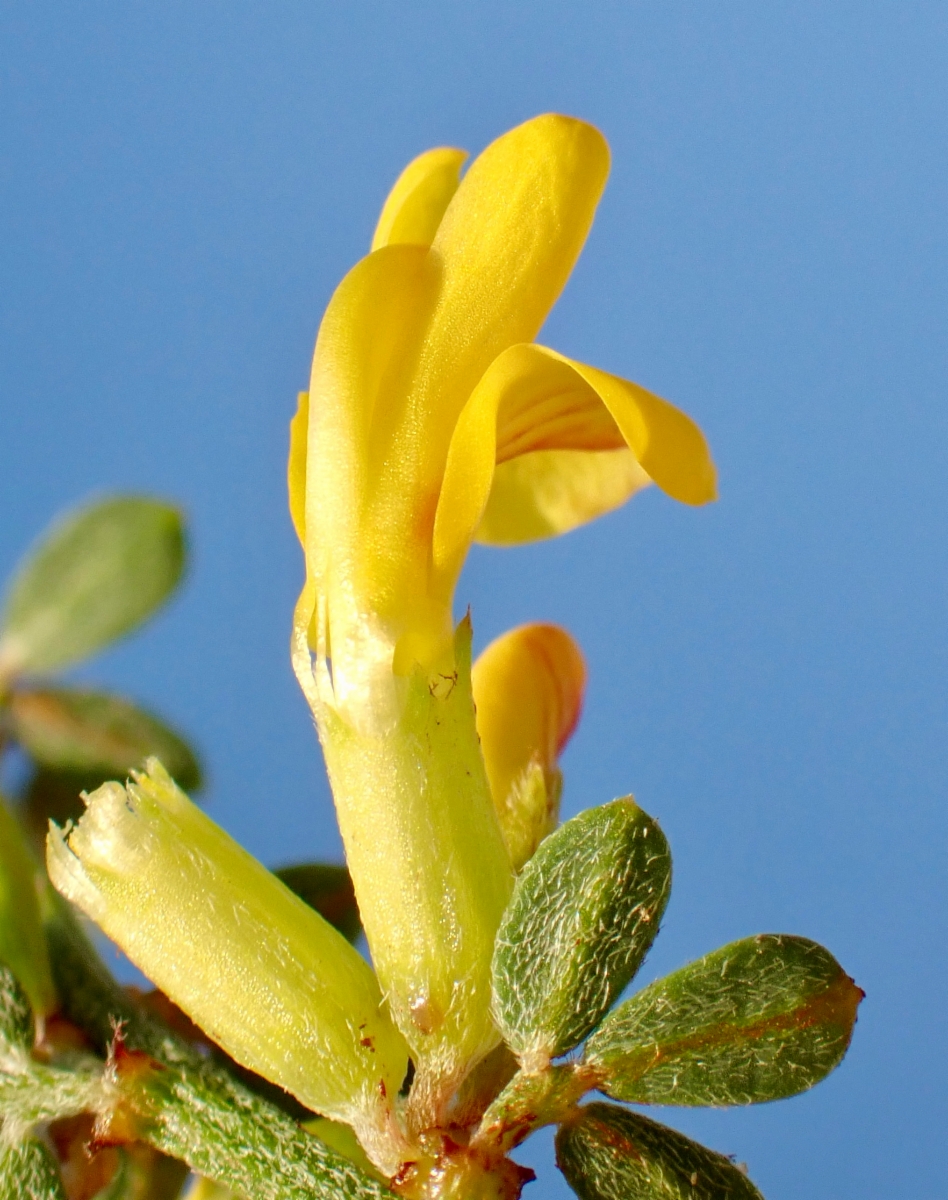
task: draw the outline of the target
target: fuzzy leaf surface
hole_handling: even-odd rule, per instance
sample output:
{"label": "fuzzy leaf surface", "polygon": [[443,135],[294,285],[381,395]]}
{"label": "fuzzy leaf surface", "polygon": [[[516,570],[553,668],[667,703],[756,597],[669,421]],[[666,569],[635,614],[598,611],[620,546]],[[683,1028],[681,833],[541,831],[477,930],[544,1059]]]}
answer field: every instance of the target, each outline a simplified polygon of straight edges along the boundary
{"label": "fuzzy leaf surface", "polygon": [[306,863],[279,868],[273,872],[290,890],[331,924],[351,942],[356,942],[362,927],[353,884],[347,868],[338,864]]}
{"label": "fuzzy leaf surface", "polygon": [[59,1172],[52,1153],[42,1141],[32,1137],[27,1138],[9,1145],[0,1137],[0,1200],[66,1200],[66,1195]]}
{"label": "fuzzy leaf surface", "polygon": [[184,740],[158,718],[121,697],[96,691],[56,688],[52,689],[25,689],[14,691],[10,701],[10,720],[13,736],[37,763],[52,771],[92,777],[125,777],[131,769],[139,769],[147,757],[158,756],[181,788],[197,789],[201,782],[201,771],[195,754]]}
{"label": "fuzzy leaf surface", "polygon": [[583,1200],[763,1200],[760,1192],[733,1162],[667,1127],[635,1113],[604,1103],[595,1103],[579,1108],[577,1117],[559,1129],[556,1139],[556,1161],[571,1188]]}
{"label": "fuzzy leaf surface", "polygon": [[762,935],[737,941],[656,982],[616,1008],[586,1045],[586,1063],[601,1072],[600,1090],[622,1101],[679,1105],[737,1105],[768,1101],[796,1094],[816,1084],[838,1065],[848,1047],[862,993],[828,951],[808,939],[784,935]]}
{"label": "fuzzy leaf surface", "polygon": [[10,589],[0,627],[0,661],[9,673],[45,671],[62,668],[85,658],[137,627],[162,604],[180,580],[186,558],[182,518],[177,509],[148,497],[116,496],[91,504],[56,523],[23,564]]}
{"label": "fuzzy leaf surface", "polygon": [[9,968],[0,962],[0,1056],[12,1050],[29,1051],[33,1044],[34,1034],[34,1024],[32,1011],[26,994]]}
{"label": "fuzzy leaf surface", "polygon": [[575,816],[546,839],[520,875],[498,932],[493,961],[494,1013],[507,1042],[521,1059],[537,1065],[577,1045],[597,1024],[640,965],[655,936],[670,893],[671,861],[668,844],[658,825],[628,797]]}

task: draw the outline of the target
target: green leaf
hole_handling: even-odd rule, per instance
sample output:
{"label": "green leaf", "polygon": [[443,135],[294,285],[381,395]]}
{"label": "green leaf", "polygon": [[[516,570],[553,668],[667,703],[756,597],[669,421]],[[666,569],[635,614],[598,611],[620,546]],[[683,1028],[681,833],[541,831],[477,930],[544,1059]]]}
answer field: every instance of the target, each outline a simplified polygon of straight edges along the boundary
{"label": "green leaf", "polygon": [[105,1064],[101,1060],[86,1056],[72,1056],[69,1069],[45,1065],[32,1057],[25,1046],[6,1043],[0,1063],[0,1114],[4,1122],[8,1122],[14,1135],[19,1131],[24,1133],[51,1121],[85,1112],[101,1110],[109,1086],[104,1079]]}
{"label": "green leaf", "polygon": [[317,912],[351,942],[356,942],[362,927],[353,885],[347,867],[334,864],[308,863],[288,866],[276,870],[274,874],[296,895]]}
{"label": "green leaf", "polygon": [[10,1145],[0,1138],[0,1200],[66,1200],[66,1195],[56,1163],[51,1151],[39,1139],[29,1137]]}
{"label": "green leaf", "polygon": [[575,1118],[561,1127],[556,1138],[557,1164],[573,1191],[583,1200],[763,1200],[760,1192],[733,1162],[663,1125],[626,1110],[604,1103],[594,1103],[578,1109]]}
{"label": "green leaf", "polygon": [[671,862],[667,842],[657,824],[628,797],[579,814],[548,837],[522,871],[498,932],[493,961],[494,1006],[496,1020],[506,1040],[528,1070],[539,1069],[549,1058],[569,1051],[594,1028],[639,967],[655,935],[670,892]]}
{"label": "green leaf", "polygon": [[31,1051],[34,1039],[34,1024],[32,1011],[27,995],[8,966],[0,963],[0,1060],[4,1057],[4,1052],[11,1050]]}
{"label": "green leaf", "polygon": [[118,496],[94,503],[57,522],[21,567],[11,586],[0,628],[0,676],[8,678],[21,673],[59,669],[83,659],[137,627],[161,605],[179,582],[186,557],[181,515],[175,508],[147,497]]}
{"label": "green leaf", "polygon": [[196,756],[184,740],[156,717],[118,696],[92,691],[56,688],[52,689],[19,689],[10,697],[9,718],[13,738],[42,766],[57,772],[104,779],[125,776],[130,770],[141,768],[146,757],[157,756],[181,787],[193,790],[201,785],[201,771]]}
{"label": "green leaf", "polygon": [[50,967],[39,902],[40,889],[45,882],[45,873],[41,872],[30,851],[17,820],[0,798],[0,963],[9,967],[29,998],[30,1002],[39,1014],[48,1015],[56,1006],[56,997]]}
{"label": "green leaf", "polygon": [[781,935],[762,935],[735,942],[651,985],[615,1009],[586,1045],[586,1063],[601,1072],[600,1089],[618,1100],[675,1105],[732,1105],[762,1102],[797,1094],[817,1083],[838,1065],[847,1050],[862,993],[827,950],[807,939]]}

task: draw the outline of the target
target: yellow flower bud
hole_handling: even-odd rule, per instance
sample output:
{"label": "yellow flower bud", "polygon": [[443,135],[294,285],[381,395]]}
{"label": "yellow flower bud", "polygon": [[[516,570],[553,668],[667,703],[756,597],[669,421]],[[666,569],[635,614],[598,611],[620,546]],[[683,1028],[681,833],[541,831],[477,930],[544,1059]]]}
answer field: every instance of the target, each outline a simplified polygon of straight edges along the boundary
{"label": "yellow flower bud", "polygon": [[585,664],[580,649],[566,631],[554,625],[536,623],[515,628],[495,640],[479,656],[472,669],[473,692],[477,713],[477,727],[493,797],[514,869],[520,869],[557,822],[562,779],[556,762],[579,721],[586,679]]}

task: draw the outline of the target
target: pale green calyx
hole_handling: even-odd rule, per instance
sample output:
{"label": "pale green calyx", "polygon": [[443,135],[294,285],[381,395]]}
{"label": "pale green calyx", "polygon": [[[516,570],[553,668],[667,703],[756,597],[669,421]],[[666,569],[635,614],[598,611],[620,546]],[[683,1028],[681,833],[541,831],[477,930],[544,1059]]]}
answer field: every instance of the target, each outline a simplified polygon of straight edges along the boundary
{"label": "pale green calyx", "polygon": [[407,1048],[383,1007],[380,988],[370,967],[349,943],[189,801],[155,758],[125,787],[108,782],[86,799],[87,811],[77,825],[64,832],[52,824],[46,849],[50,876],[58,890],[87,913],[124,950],[132,961],[237,1061],[290,1091],[306,1106],[352,1125],[380,1160],[396,1159],[393,1106],[407,1067]]}

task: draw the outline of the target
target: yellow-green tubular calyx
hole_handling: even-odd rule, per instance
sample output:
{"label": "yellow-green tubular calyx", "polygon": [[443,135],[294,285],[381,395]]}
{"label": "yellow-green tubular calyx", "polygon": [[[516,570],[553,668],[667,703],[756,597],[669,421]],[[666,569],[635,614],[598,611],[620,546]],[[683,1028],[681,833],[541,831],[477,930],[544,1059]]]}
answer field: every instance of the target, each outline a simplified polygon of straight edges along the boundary
{"label": "yellow-green tubular calyx", "polygon": [[407,680],[400,714],[393,729],[372,735],[356,730],[331,706],[317,702],[314,706],[349,865],[371,951],[394,1018],[410,1046],[417,1070],[408,1122],[421,1128],[440,1119],[442,1108],[468,1069],[500,1040],[490,1014],[490,961],[495,934],[512,888],[512,871],[490,792],[475,726],[470,670],[471,626],[466,619],[457,628],[452,666],[429,672],[417,664]]}
{"label": "yellow-green tubular calyx", "polygon": [[64,831],[51,826],[46,857],[52,882],[120,945],[132,961],[237,1061],[283,1087],[315,1111],[351,1124],[380,1166],[389,1166],[399,1155],[393,1106],[407,1067],[407,1047],[384,1009],[378,983],[371,969],[347,941],[190,802],[155,759],[125,787],[109,782],[86,798],[87,811],[77,825]]}

